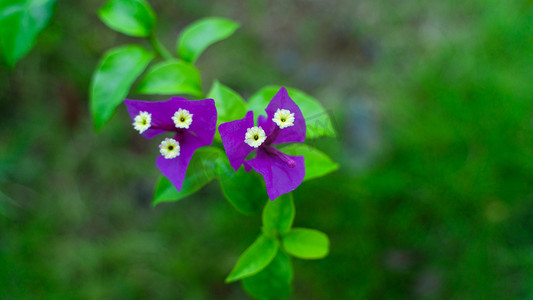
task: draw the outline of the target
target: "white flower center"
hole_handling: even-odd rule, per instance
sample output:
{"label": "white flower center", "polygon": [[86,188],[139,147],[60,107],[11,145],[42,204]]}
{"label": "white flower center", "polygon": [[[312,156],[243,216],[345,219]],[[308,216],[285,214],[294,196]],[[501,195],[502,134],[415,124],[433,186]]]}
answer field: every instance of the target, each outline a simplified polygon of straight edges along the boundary
{"label": "white flower center", "polygon": [[188,129],[189,127],[192,123],[193,119],[192,120],[193,115],[187,110],[182,109],[180,108],[179,110],[175,112],[174,116],[172,118],[176,127],[177,128],[181,128]]}
{"label": "white flower center", "polygon": [[247,130],[244,141],[246,143],[252,147],[256,148],[260,146],[266,139],[266,135],[264,130],[260,127],[254,126],[256,127],[248,128]]}
{"label": "white flower center", "polygon": [[161,155],[162,155],[167,159],[171,159],[176,157],[180,155],[180,147],[179,142],[172,138],[167,138],[161,142],[159,146]]}
{"label": "white flower center", "polygon": [[150,128],[151,124],[151,114],[145,111],[141,111],[134,119],[134,122],[131,124],[133,125],[135,130],[140,131],[138,132],[142,134],[145,131]]}
{"label": "white flower center", "polygon": [[294,125],[294,119],[295,121],[294,113],[292,113],[288,110],[284,109],[277,109],[272,120],[273,121],[278,125],[280,129],[283,129]]}

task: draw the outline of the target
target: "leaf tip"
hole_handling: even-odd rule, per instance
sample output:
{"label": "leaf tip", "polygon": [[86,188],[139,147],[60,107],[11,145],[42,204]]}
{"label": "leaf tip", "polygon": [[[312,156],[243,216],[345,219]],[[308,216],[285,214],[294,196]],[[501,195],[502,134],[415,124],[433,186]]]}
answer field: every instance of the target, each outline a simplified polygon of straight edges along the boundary
{"label": "leaf tip", "polygon": [[231,273],[226,277],[225,282],[226,283],[231,283],[235,281],[236,281],[236,279],[233,274],[233,272]]}
{"label": "leaf tip", "polygon": [[232,19],[231,23],[233,27],[232,29],[233,31],[234,32],[241,27],[241,23],[237,21],[233,21]]}
{"label": "leaf tip", "polygon": [[100,133],[102,129],[104,124],[100,121],[93,117],[93,128],[94,132],[98,134],[99,133]]}

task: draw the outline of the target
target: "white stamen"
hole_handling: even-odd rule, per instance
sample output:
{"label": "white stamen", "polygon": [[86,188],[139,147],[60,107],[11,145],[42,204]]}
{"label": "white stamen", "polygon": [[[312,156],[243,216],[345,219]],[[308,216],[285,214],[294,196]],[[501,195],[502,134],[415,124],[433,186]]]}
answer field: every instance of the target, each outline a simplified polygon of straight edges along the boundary
{"label": "white stamen", "polygon": [[244,141],[245,142],[252,147],[256,148],[260,146],[266,139],[266,135],[264,130],[260,127],[254,126],[256,127],[248,128],[247,130]]}
{"label": "white stamen", "polygon": [[180,108],[179,110],[175,112],[174,116],[172,118],[176,127],[177,128],[181,128],[188,129],[189,127],[192,123],[193,119],[192,120],[193,114],[190,114],[188,110],[182,109]]}
{"label": "white stamen", "polygon": [[142,134],[145,131],[150,128],[151,124],[151,114],[145,111],[141,111],[134,119],[134,122],[131,124],[133,125],[135,130],[140,131],[138,132]]}
{"label": "white stamen", "polygon": [[284,109],[277,109],[272,120],[273,121],[278,125],[280,129],[283,129],[294,125],[294,119],[295,121],[294,113],[292,113],[288,110]]}
{"label": "white stamen", "polygon": [[167,159],[171,159],[176,157],[180,155],[180,147],[179,142],[172,138],[164,138],[166,139],[162,141],[159,146],[161,155],[162,155]]}

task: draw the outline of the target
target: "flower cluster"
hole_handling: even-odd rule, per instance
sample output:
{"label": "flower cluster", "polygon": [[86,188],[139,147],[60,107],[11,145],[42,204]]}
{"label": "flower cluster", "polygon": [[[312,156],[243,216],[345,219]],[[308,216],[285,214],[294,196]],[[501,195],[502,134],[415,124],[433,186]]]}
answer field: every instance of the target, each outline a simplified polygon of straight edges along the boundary
{"label": "flower cluster", "polygon": [[[219,129],[225,150],[231,165],[236,172],[243,163],[246,171],[253,169],[262,175],[265,181],[269,198],[273,200],[280,196],[293,190],[301,184],[305,175],[304,156],[291,156],[283,153],[273,145],[296,142],[304,142],[306,134],[306,124],[300,109],[289,96],[286,89],[282,88],[273,98],[265,110],[267,117],[260,115],[258,119],[258,126],[254,126],[254,117],[252,111],[248,112],[245,118],[221,124]],[[247,156],[257,148],[256,158],[246,160]]]}
{"label": "flower cluster", "polygon": [[[260,115],[255,127],[253,112],[249,111],[243,119],[231,121],[220,125],[219,130],[225,151],[232,167],[236,171],[243,165],[247,172],[254,170],[263,176],[269,198],[273,200],[280,196],[293,190],[301,184],[305,175],[304,157],[287,155],[280,151],[275,145],[296,142],[300,143],[305,140],[306,132],[306,125],[302,113],[297,105],[289,96],[285,88],[281,88],[265,109],[266,116]],[[175,135],[171,138],[165,138],[159,145],[160,156],[156,159],[156,164],[162,174],[170,180],[176,188],[180,191],[188,165],[196,149],[211,144],[215,133],[217,116],[214,100],[210,99],[202,100],[188,100],[184,98],[172,98],[167,101],[152,102],[148,101],[125,100],[128,111],[133,121],[133,127],[146,138],[151,139],[157,135],[170,132]],[[257,151],[254,159],[245,160],[252,151]]]}
{"label": "flower cluster", "polygon": [[180,190],[190,161],[196,149],[211,144],[215,133],[217,113],[213,99],[199,100],[188,100],[184,98],[173,97],[169,100],[156,102],[131,100],[125,100],[127,109],[133,121],[133,128],[148,139],[164,133],[172,133],[173,137],[164,139],[159,146],[160,156],[156,159],[156,164],[162,174],[170,180],[176,188]]}

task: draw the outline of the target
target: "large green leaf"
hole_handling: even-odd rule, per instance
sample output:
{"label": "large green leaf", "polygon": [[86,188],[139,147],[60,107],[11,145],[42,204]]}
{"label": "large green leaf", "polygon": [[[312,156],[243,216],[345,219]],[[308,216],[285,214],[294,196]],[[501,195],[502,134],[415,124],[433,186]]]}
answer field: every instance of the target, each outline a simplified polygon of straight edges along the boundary
{"label": "large green leaf", "polygon": [[99,17],[109,27],[117,31],[127,35],[139,37],[147,37],[153,32],[156,22],[156,16],[153,10],[147,2],[143,0],[110,0],[103,5],[99,11]]}
{"label": "large green leaf", "polygon": [[291,293],[291,283],[293,276],[292,264],[289,256],[282,251],[278,251],[277,255],[267,267],[260,272],[250,277],[244,278],[242,281],[243,288],[251,295],[260,299],[276,299],[288,297]]}
{"label": "large green leaf", "polygon": [[322,152],[308,145],[295,143],[285,147],[281,148],[281,151],[286,154],[296,156],[305,156],[305,176],[304,181],[323,176],[338,169],[338,164],[332,161],[331,158]]}
{"label": "large green leaf", "polygon": [[289,231],[292,226],[295,214],[295,210],[292,193],[288,193],[281,196],[277,198],[273,201],[268,201],[268,202],[263,211],[262,219],[263,221],[263,231],[266,233],[276,232],[281,233],[285,233]]}
{"label": "large green leaf", "polygon": [[217,81],[215,81],[212,86],[210,91],[206,97],[209,98],[214,99],[217,110],[217,130],[215,135],[215,139],[221,141],[220,135],[218,131],[218,126],[222,123],[231,121],[243,118],[246,113],[246,104],[241,96],[237,93],[228,87],[222,84]]}
{"label": "large green leaf", "polygon": [[161,176],[155,188],[153,204],[154,206],[162,202],[171,202],[180,200],[194,193],[216,177],[216,167],[224,154],[221,150],[215,147],[203,147],[196,150],[189,164],[181,190],[177,191],[173,184],[165,177]]}
{"label": "large green leaf", "polygon": [[103,57],[98,66],[92,78],[90,93],[90,103],[92,116],[96,130],[100,130],[105,123],[111,118],[117,106],[122,103],[123,99],[127,96],[131,86],[140,74],[144,71],[146,67],[153,58],[153,54],[144,48],[136,45],[129,45],[109,50]]}
{"label": "large green leaf", "polygon": [[191,64],[180,61],[172,60],[174,61],[165,61],[157,64],[150,68],[141,80],[136,88],[136,92],[142,94],[154,94],[165,95],[186,94],[201,97],[202,93],[201,88],[201,81],[199,71]]}
{"label": "large green leaf", "polygon": [[259,212],[267,201],[268,197],[261,178],[254,172],[247,172],[241,167],[236,173],[230,165],[228,159],[224,157],[218,167],[218,177],[222,191],[227,200],[240,212],[244,214],[251,214]]}
{"label": "large green leaf", "polygon": [[[329,136],[334,137],[336,136],[332,122],[329,116],[319,101],[299,90],[292,88],[287,88],[288,93],[289,95],[299,107],[305,119],[307,128],[306,137],[309,138],[316,138],[322,136]],[[266,117],[265,109],[271,100],[279,90],[281,86],[266,86],[251,96],[248,102],[248,109],[253,110],[256,120],[259,115],[265,115]]]}
{"label": "large green leaf", "polygon": [[9,66],[13,66],[30,51],[34,44],[37,36],[44,28],[53,14],[55,0],[2,0],[0,3],[0,53]]}
{"label": "large green leaf", "polygon": [[295,228],[288,233],[282,236],[282,240],[283,248],[290,254],[296,257],[304,259],[317,259],[325,257],[329,251],[329,240],[326,234],[316,230],[303,228]]}
{"label": "large green leaf", "polygon": [[274,258],[278,252],[279,244],[278,240],[269,239],[261,234],[252,245],[248,247],[238,260],[234,268],[226,279],[227,283],[251,276],[263,270]]}
{"label": "large green leaf", "polygon": [[216,42],[227,38],[233,34],[234,32],[240,25],[236,22],[224,18],[212,17],[202,19],[195,22],[190,25],[183,30],[177,42],[177,50],[180,58],[188,62],[194,63],[201,54],[207,47]]}

